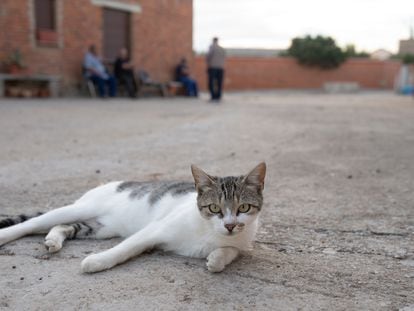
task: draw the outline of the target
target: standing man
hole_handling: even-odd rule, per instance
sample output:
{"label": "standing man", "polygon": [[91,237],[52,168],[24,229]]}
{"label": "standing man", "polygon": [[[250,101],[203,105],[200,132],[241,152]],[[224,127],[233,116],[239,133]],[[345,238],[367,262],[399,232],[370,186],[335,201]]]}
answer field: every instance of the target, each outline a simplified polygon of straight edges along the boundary
{"label": "standing man", "polygon": [[116,82],[115,78],[107,73],[106,69],[101,60],[98,56],[97,51],[95,45],[91,45],[88,50],[88,51],[85,55],[83,65],[86,72],[85,73],[86,77],[92,80],[98,87],[99,96],[104,98],[106,93],[105,90],[105,86],[108,85],[108,92],[110,97],[116,97]]}
{"label": "standing man", "polygon": [[208,67],[208,86],[211,96],[211,101],[220,101],[222,94],[222,87],[224,75],[225,50],[218,44],[218,39],[219,38],[215,37],[210,47],[206,58]]}

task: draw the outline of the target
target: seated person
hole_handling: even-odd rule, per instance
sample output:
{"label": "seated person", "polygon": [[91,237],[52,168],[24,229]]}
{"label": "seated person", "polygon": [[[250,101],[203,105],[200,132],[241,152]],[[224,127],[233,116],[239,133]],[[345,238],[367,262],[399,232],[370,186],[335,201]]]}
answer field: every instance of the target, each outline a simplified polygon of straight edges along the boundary
{"label": "seated person", "polygon": [[114,67],[114,73],[116,78],[121,84],[125,85],[128,95],[132,98],[136,97],[137,90],[136,86],[136,82],[134,76],[134,68],[132,64],[128,55],[128,51],[126,48],[122,48],[119,52],[118,57],[115,62]]}
{"label": "seated person", "polygon": [[92,80],[98,87],[99,97],[105,97],[106,93],[105,86],[108,86],[108,92],[110,97],[116,96],[116,82],[114,77],[108,74],[102,62],[97,54],[96,48],[94,45],[90,45],[88,52],[85,55],[83,65],[86,71],[86,77]]}
{"label": "seated person", "polygon": [[182,83],[186,91],[186,95],[189,96],[193,96],[197,97],[198,95],[198,88],[196,80],[190,77],[189,70],[186,59],[182,58],[180,62],[177,66],[175,72],[176,77],[176,81],[178,81]]}

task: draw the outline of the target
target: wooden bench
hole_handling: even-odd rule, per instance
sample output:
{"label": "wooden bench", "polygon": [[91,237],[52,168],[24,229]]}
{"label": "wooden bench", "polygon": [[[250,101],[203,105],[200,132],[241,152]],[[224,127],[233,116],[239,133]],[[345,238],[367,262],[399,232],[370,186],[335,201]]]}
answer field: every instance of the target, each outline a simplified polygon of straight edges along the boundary
{"label": "wooden bench", "polygon": [[182,83],[177,81],[172,81],[167,84],[168,92],[169,96],[185,96],[185,91],[184,87]]}
{"label": "wooden bench", "polygon": [[[36,75],[28,74],[0,74],[0,97],[4,97],[7,95],[14,97],[58,97],[60,94],[60,76],[35,74]],[[16,92],[16,94],[10,94],[6,94],[6,90],[9,89],[16,90],[20,89],[21,93]],[[31,90],[38,89],[39,91],[42,87],[48,91],[41,93],[41,91],[35,95]]]}
{"label": "wooden bench", "polygon": [[185,91],[184,87],[182,83],[177,81],[172,81],[164,83],[155,81],[151,79],[148,73],[144,70],[139,70],[137,74],[137,78],[138,94],[141,95],[145,95],[145,90],[153,90],[157,91],[164,97],[185,96]]}

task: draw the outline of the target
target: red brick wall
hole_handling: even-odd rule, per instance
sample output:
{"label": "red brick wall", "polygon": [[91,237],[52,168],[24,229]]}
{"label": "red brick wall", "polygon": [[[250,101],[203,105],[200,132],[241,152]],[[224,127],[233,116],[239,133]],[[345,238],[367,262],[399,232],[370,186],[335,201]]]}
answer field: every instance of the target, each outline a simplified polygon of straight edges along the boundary
{"label": "red brick wall", "polygon": [[[55,74],[63,76],[63,93],[71,93],[81,78],[81,63],[87,47],[94,42],[101,51],[102,43],[102,24],[103,8],[92,4],[90,0],[57,0],[59,47],[40,47],[36,44],[34,31],[33,0],[1,0],[0,7],[0,62],[4,61],[11,52],[18,47],[22,53],[25,61],[29,66],[30,71],[34,73]],[[185,56],[192,62],[192,0],[176,0],[172,1],[158,0],[117,0],[121,2],[141,5],[142,13],[131,13],[131,53],[132,59],[137,68],[145,68],[155,79],[164,80],[170,80],[173,76],[173,68],[181,57]]]}
{"label": "red brick wall", "polygon": [[139,1],[143,11],[141,14],[135,15],[134,26],[133,45],[135,49],[134,57],[137,65],[146,69],[156,78],[160,80],[171,80],[173,76],[174,68],[182,57],[187,57],[191,63],[193,58],[192,47],[192,0],[176,0],[172,1],[154,0]]}
{"label": "red brick wall", "polygon": [[[323,70],[314,68],[310,68],[299,65],[293,58],[277,57],[270,58],[250,57],[228,57],[226,61],[225,82],[225,89],[232,90],[265,89],[289,88],[294,89],[321,88],[325,82],[333,81],[354,82],[358,82],[362,88],[385,89],[393,89],[394,79],[400,67],[400,63],[396,61],[387,61],[383,62],[369,59],[351,59],[337,69],[331,70]],[[199,82],[202,89],[206,89],[206,70],[205,59],[201,56],[196,56],[193,70],[195,76]]]}

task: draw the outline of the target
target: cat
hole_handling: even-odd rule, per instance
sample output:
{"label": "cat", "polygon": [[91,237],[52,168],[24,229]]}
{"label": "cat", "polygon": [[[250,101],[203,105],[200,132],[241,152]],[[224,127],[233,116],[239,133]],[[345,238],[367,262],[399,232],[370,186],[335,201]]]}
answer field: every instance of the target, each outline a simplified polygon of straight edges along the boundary
{"label": "cat", "polygon": [[219,177],[211,176],[196,166],[191,166],[194,182],[112,182],[90,190],[74,203],[31,218],[24,215],[14,218],[6,219],[0,222],[0,246],[29,234],[44,233],[50,230],[45,239],[45,248],[51,253],[59,251],[66,239],[81,238],[107,239],[117,237],[125,238],[122,242],[110,249],[87,257],[81,262],[81,272],[92,273],[109,269],[153,248],[195,258],[207,258],[207,269],[212,272],[220,272],[238,256],[240,251],[251,249],[258,225],[258,218],[263,202],[263,194],[266,165],[262,162],[246,175],[235,177]]}

